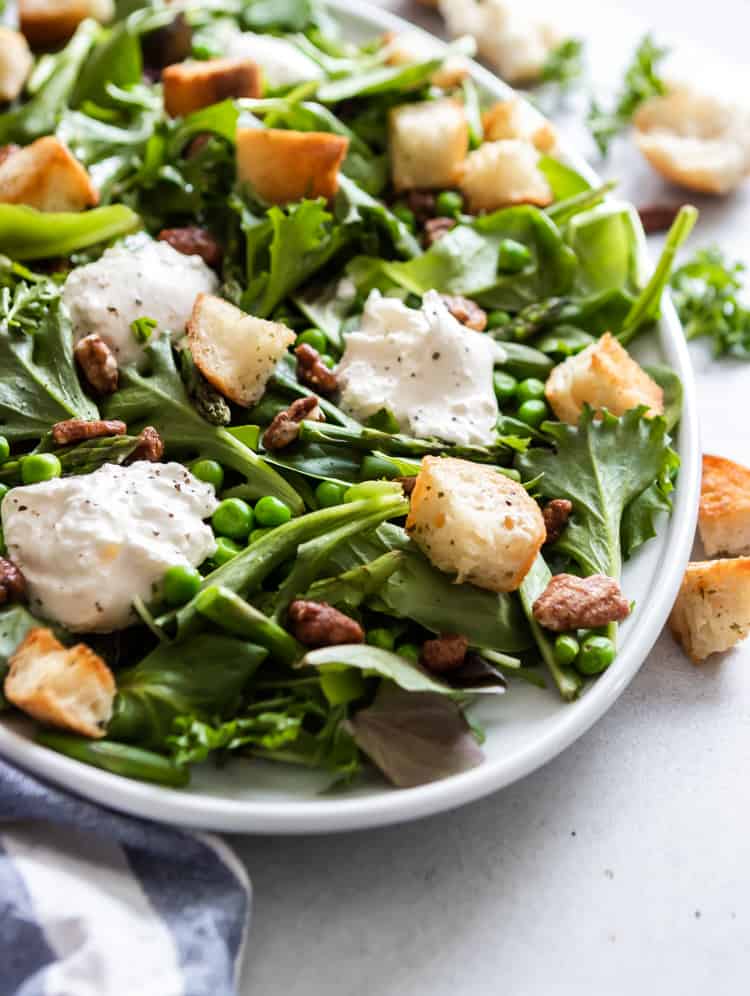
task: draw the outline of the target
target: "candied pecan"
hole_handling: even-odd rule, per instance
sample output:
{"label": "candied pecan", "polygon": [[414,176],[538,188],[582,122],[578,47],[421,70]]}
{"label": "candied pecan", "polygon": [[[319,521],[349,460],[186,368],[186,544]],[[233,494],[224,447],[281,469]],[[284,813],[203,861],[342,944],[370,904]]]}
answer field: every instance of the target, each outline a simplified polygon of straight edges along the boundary
{"label": "candied pecan", "polygon": [[553,499],[546,504],[542,510],[546,531],[546,543],[554,543],[559,539],[563,532],[573,509],[572,502],[567,499]]}
{"label": "candied pecan", "polygon": [[310,647],[321,647],[334,645],[364,642],[364,631],[358,622],[326,603],[303,600],[296,600],[291,603],[288,610],[288,622],[293,635],[304,645]]}
{"label": "candied pecan", "polygon": [[26,581],[20,569],[11,561],[0,556],[0,605],[8,601],[25,599],[26,593]]}
{"label": "candied pecan", "polygon": [[680,204],[655,204],[638,208],[638,213],[646,234],[653,234],[665,232],[670,228],[682,207]]}
{"label": "candied pecan", "polygon": [[467,327],[480,332],[486,328],[487,322],[487,313],[472,300],[460,295],[441,294],[440,295],[448,310],[456,320]]}
{"label": "candied pecan", "polygon": [[406,205],[413,213],[417,222],[423,224],[434,217],[436,206],[436,195],[430,191],[424,190],[411,190],[406,193],[405,198]]}
{"label": "candied pecan", "polygon": [[448,217],[436,217],[425,222],[424,229],[423,243],[425,248],[429,248],[456,225],[456,220]]}
{"label": "candied pecan", "polygon": [[161,230],[158,235],[158,240],[166,242],[181,254],[200,256],[207,265],[216,268],[221,264],[223,253],[222,247],[210,232],[198,226],[187,226]]}
{"label": "candied pecan", "polygon": [[0,164],[4,163],[8,159],[22,148],[18,145],[13,143],[0,146]]}
{"label": "candied pecan", "polygon": [[125,423],[119,420],[95,420],[89,421],[82,419],[69,419],[55,424],[51,430],[54,441],[59,445],[66,445],[82,441],[104,437],[116,436],[125,434],[127,428]]}
{"label": "candied pecan", "polygon": [[401,484],[403,492],[406,497],[410,497],[416,485],[417,477],[415,476],[404,476],[400,477],[396,477],[395,481]]}
{"label": "candied pecan", "polygon": [[563,632],[580,628],[588,629],[605,625],[611,622],[620,622],[629,615],[630,607],[623,595],[617,581],[605,575],[598,574],[583,578],[567,574],[553,576],[546,589],[533,604],[533,617],[544,627],[555,632]]}
{"label": "candied pecan", "polygon": [[93,333],[80,340],[75,347],[74,352],[75,358],[86,379],[93,389],[101,394],[110,394],[117,390],[119,379],[119,371],[117,361],[113,352],[97,333]]}
{"label": "candied pecan", "polygon": [[264,447],[269,450],[276,450],[284,448],[296,440],[299,434],[299,425],[303,420],[323,421],[324,417],[318,405],[318,398],[312,395],[295,400],[289,408],[277,414],[264,433],[262,440]]}
{"label": "candied pecan", "polygon": [[301,383],[324,395],[332,394],[337,390],[338,386],[335,374],[323,363],[319,352],[307,343],[303,343],[295,348],[295,354],[297,358],[297,376]]}
{"label": "candied pecan", "polygon": [[162,438],[159,433],[154,427],[148,426],[143,429],[139,435],[138,444],[128,459],[128,463],[139,461],[159,462],[164,454],[164,444]]}
{"label": "candied pecan", "polygon": [[466,637],[458,634],[441,634],[440,637],[426,641],[422,646],[420,657],[420,663],[429,670],[436,672],[447,672],[458,668],[464,663],[468,649],[468,641]]}

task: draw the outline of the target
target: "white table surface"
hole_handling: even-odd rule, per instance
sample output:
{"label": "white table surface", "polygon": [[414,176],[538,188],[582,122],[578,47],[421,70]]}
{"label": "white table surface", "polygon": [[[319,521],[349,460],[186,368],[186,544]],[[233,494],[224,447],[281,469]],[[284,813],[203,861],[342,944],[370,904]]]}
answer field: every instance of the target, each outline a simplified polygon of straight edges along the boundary
{"label": "white table surface", "polygon": [[[256,888],[243,991],[244,996],[626,996],[635,993],[688,996],[735,996],[750,988],[750,645],[697,668],[688,663],[666,633],[616,706],[584,737],[546,767],[496,795],[457,811],[406,826],[320,838],[235,838],[231,841],[246,863]],[[681,37],[710,47],[724,59],[745,60],[750,16],[748,0],[716,0],[710,5],[673,0],[627,0],[627,14],[601,1],[580,21],[591,41],[595,77],[614,81],[643,28],[651,25],[660,37]],[[702,344],[691,347],[698,381],[705,450],[750,462],[750,365],[713,360]],[[704,212],[692,245],[718,242],[750,263],[750,183],[744,192],[722,201],[697,200]],[[641,204],[673,195],[636,159],[619,152],[608,172],[631,175],[623,189]],[[439,21],[405,1],[389,0],[387,6],[435,26]],[[696,72],[708,72],[709,58],[698,55]]]}

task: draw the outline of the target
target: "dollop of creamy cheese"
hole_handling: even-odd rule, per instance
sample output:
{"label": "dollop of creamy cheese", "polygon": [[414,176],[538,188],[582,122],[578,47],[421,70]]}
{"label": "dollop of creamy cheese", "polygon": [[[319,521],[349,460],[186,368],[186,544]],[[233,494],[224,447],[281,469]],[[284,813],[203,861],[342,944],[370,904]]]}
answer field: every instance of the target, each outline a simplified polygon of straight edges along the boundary
{"label": "dollop of creamy cheese", "polygon": [[231,58],[250,58],[261,67],[267,85],[274,89],[316,79],[322,79],[324,74],[320,66],[292,43],[284,39],[268,35],[262,35],[251,32],[240,32],[227,37],[227,56]]}
{"label": "dollop of creamy cheese", "polygon": [[58,622],[73,632],[109,632],[124,628],[136,620],[131,606],[136,595],[146,601],[153,598],[167,568],[176,565],[196,567],[215,551],[216,545],[212,530],[204,521],[218,506],[212,486],[197,480],[182,464],[139,462],[126,467],[108,464],[93,473],[14,488],[7,493],[0,509],[8,554],[26,578],[32,610],[43,617]]}
{"label": "dollop of creamy cheese", "polygon": [[115,354],[120,364],[136,362],[142,354],[145,345],[138,342],[131,329],[131,322],[140,317],[152,317],[158,324],[152,335],[152,340],[161,330],[183,333],[198,293],[215,293],[219,285],[218,277],[199,256],[181,254],[166,242],[147,240],[130,248],[126,246],[107,249],[97,261],[73,270],[65,282],[63,300],[71,315],[76,342],[91,333],[98,333]]}
{"label": "dollop of creamy cheese", "polygon": [[418,437],[435,437],[458,444],[490,444],[494,441],[498,409],[493,387],[493,366],[498,357],[494,342],[490,337],[461,325],[449,312],[437,292],[429,291],[424,297],[421,310],[408,308],[398,299],[384,297],[374,290],[368,298],[362,317],[361,330],[348,334],[342,359],[337,369],[342,408],[362,421],[384,408],[392,412],[402,430]]}

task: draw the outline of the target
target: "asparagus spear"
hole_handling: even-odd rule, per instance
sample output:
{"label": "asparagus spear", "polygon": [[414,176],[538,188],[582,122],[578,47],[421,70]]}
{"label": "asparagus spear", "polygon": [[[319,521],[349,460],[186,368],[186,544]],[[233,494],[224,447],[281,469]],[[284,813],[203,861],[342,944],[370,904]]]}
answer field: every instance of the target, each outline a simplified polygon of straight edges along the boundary
{"label": "asparagus spear", "polygon": [[92,740],[72,735],[44,730],[37,734],[36,742],[83,763],[106,770],[114,774],[175,788],[187,786],[190,776],[187,768],[179,767],[162,755],[130,745],[108,740]]}
{"label": "asparagus spear", "polygon": [[276,622],[247,602],[229,588],[222,586],[211,586],[201,591],[196,600],[196,607],[199,613],[212,621],[231,634],[242,637],[268,649],[270,654],[282,663],[291,664],[305,653],[304,648],[285,630]]}

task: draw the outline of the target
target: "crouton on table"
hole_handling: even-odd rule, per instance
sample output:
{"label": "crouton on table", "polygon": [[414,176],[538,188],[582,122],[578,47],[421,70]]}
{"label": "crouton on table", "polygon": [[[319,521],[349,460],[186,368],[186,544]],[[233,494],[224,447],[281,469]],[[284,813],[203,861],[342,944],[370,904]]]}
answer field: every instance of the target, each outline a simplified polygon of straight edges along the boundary
{"label": "crouton on table", "polygon": [[272,204],[283,204],[306,198],[332,198],[338,190],[338,170],[347,153],[348,139],[331,133],[270,129],[239,128],[237,132],[237,169],[240,182],[249,184],[260,198]]}
{"label": "crouton on table", "polygon": [[699,529],[706,555],[712,557],[721,553],[737,556],[750,553],[750,469],[725,458],[704,454],[699,520]]}
{"label": "crouton on table", "polygon": [[605,409],[618,416],[639,405],[647,405],[649,416],[663,414],[663,391],[609,332],[604,334],[598,341],[554,368],[548,378],[545,391],[547,399],[557,418],[571,425],[577,424],[585,403],[597,410]]}
{"label": "crouton on table", "polygon": [[92,738],[102,738],[111,717],[116,688],[114,677],[105,662],[89,647],[82,643],[70,648],[65,648],[48,628],[31,629],[9,660],[9,670],[4,682],[4,692],[7,699],[21,710],[41,722]]}
{"label": "crouton on table", "polygon": [[714,653],[728,650],[750,634],[750,557],[689,563],[676,603],[670,617],[669,624],[674,636],[694,662],[699,663]]}
{"label": "crouton on table", "polygon": [[174,64],[163,70],[162,79],[165,110],[171,117],[184,116],[200,109],[230,98],[248,98],[259,97],[262,92],[262,74],[259,66],[251,60],[242,58],[228,58]]}
{"label": "crouton on table", "polygon": [[389,116],[389,145],[392,181],[396,190],[421,189],[440,189],[456,186],[460,178],[462,164],[469,149],[469,136],[468,123],[463,105],[452,97],[438,100],[401,105],[392,109]]}
{"label": "crouton on table", "polygon": [[14,152],[0,163],[0,203],[24,204],[46,212],[72,212],[81,211],[98,203],[98,193],[85,169],[65,146],[54,136],[46,136],[21,149]]}

